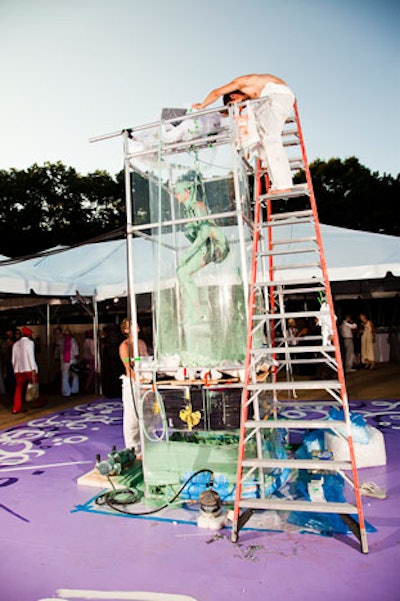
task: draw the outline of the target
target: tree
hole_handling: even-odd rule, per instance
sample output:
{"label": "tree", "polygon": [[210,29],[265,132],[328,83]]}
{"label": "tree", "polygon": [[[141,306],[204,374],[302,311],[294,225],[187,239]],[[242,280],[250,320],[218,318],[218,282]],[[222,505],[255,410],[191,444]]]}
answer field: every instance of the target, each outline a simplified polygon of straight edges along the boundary
{"label": "tree", "polygon": [[[13,258],[31,254],[59,245],[72,245],[107,236],[112,237],[124,235],[126,224],[124,171],[112,177],[105,171],[99,171],[83,176],[59,162],[55,164],[45,163],[42,167],[35,164],[26,170],[0,170],[0,253]],[[357,158],[351,157],[344,160],[333,158],[326,162],[317,159],[310,166],[320,219],[323,223],[338,226],[400,236],[400,205],[398,201],[400,180],[386,175],[380,176],[360,164]],[[158,209],[153,205],[153,216],[150,211],[151,199],[149,180],[141,174],[133,173],[132,180],[135,224],[147,224],[157,217]],[[213,213],[226,210],[226,203],[233,207],[233,185],[231,180],[216,181],[206,183],[206,194],[210,208]],[[301,209],[301,200],[282,201],[282,211]],[[294,181],[304,181],[304,173],[298,173]],[[158,185],[153,193],[153,201],[158,198]]]}
{"label": "tree", "polygon": [[58,245],[69,245],[79,243],[121,227],[125,222],[125,205],[123,199],[123,181],[121,176],[114,181],[107,172],[100,171],[84,176],[58,162],[57,164],[46,163],[40,168],[36,163],[25,171],[14,170],[0,172],[0,253],[13,257],[34,253]]}
{"label": "tree", "polygon": [[326,162],[317,160],[310,164],[310,168],[320,221],[323,223],[348,228],[400,236],[400,206],[398,201],[399,197],[400,179],[385,175],[379,176],[378,172],[373,173],[367,168],[361,165],[356,157],[351,157],[344,160],[333,158]]}

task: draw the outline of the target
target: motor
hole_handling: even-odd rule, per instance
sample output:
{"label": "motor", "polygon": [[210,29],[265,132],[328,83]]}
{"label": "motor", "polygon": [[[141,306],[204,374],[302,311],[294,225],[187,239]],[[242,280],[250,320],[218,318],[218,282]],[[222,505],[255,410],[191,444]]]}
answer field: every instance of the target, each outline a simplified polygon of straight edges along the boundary
{"label": "motor", "polygon": [[124,449],[120,451],[117,451],[115,446],[113,446],[112,451],[108,454],[108,458],[102,461],[101,462],[100,454],[96,455],[96,467],[101,475],[106,476],[120,475],[124,470],[130,467],[134,464],[136,457],[135,453],[133,449]]}

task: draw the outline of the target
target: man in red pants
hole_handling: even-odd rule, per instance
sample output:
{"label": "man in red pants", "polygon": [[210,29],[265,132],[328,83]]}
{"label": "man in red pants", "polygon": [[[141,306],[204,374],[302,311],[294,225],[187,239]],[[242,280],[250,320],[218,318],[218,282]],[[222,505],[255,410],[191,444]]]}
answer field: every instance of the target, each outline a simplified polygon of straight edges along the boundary
{"label": "man in red pants", "polygon": [[[14,371],[16,383],[12,413],[17,414],[23,412],[22,405],[26,389],[28,383],[38,383],[38,368],[35,358],[34,343],[31,337],[33,332],[28,326],[21,327],[22,337],[13,344],[12,351],[12,363]],[[37,399],[35,406],[40,406],[40,399]]]}

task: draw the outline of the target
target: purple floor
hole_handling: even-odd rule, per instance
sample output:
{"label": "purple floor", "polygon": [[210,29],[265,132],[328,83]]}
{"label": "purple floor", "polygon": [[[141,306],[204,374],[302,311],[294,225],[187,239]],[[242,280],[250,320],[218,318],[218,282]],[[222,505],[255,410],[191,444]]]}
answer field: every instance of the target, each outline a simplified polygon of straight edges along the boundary
{"label": "purple floor", "polygon": [[298,601],[376,601],[394,601],[400,598],[400,401],[374,401],[352,403],[352,409],[367,416],[369,423],[384,432],[387,456],[387,466],[359,469],[360,482],[372,481],[387,491],[386,500],[364,497],[365,518],[377,530],[368,534],[369,554],[362,554],[357,540],[351,535],[324,536],[288,530],[241,530],[238,545],[230,543],[230,530],[206,530],[172,512],[164,519],[137,519],[100,511],[91,501],[99,490],[77,484],[77,478],[92,469],[97,452],[104,458],[113,444],[122,449],[121,403],[118,399],[83,405],[0,432],[0,525],[1,541],[0,572],[0,601],[29,601],[87,599],[131,599],[143,601],[227,601],[245,600]]}

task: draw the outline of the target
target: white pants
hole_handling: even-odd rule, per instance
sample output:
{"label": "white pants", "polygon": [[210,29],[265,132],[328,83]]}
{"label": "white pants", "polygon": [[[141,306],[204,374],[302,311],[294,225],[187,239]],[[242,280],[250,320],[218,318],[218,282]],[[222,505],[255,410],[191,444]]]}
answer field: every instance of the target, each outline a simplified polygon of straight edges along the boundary
{"label": "white pants", "polygon": [[79,378],[78,374],[70,371],[70,367],[72,363],[66,363],[61,360],[61,392],[63,396],[69,396],[72,394],[77,394],[79,391]]}
{"label": "white pants", "polygon": [[139,408],[135,405],[134,394],[134,382],[130,380],[127,376],[121,376],[122,384],[123,421],[123,433],[125,448],[134,449],[136,455],[141,455],[141,450],[140,428],[139,419]]}
{"label": "white pants", "polygon": [[290,115],[293,109],[295,97],[292,91],[286,85],[271,83],[267,83],[260,95],[266,99],[255,109],[257,128],[260,137],[261,145],[260,153],[262,158],[266,163],[272,184],[271,189],[276,190],[290,188],[293,184],[290,166],[287,154],[283,146],[282,137],[282,132],[285,121]]}
{"label": "white pants", "polygon": [[354,343],[353,338],[344,338],[343,340],[343,344],[345,359],[345,371],[348,372],[352,369],[353,365],[354,357]]}

